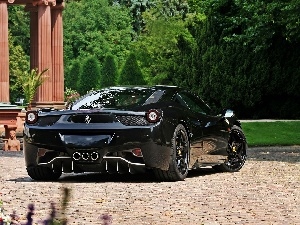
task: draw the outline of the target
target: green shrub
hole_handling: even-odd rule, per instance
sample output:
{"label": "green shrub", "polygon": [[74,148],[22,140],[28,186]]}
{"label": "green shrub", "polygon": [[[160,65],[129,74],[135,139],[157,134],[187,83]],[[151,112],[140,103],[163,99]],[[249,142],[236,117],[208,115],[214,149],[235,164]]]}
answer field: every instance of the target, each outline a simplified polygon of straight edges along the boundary
{"label": "green shrub", "polygon": [[116,78],[118,77],[118,71],[114,56],[110,54],[105,57],[105,59],[104,64],[101,72],[100,79],[99,87],[101,88],[104,87],[114,86],[116,82]]}
{"label": "green shrub", "polygon": [[100,66],[98,61],[96,57],[94,56],[88,56],[84,61],[81,70],[78,82],[78,91],[82,96],[91,90],[95,89],[98,83],[98,80],[100,76]]}
{"label": "green shrub", "polygon": [[81,69],[81,65],[79,61],[77,60],[72,63],[70,70],[66,75],[65,82],[65,86],[70,89],[77,90],[78,87],[77,87],[79,76]]}
{"label": "green shrub", "polygon": [[118,83],[120,85],[145,85],[146,83],[143,77],[142,71],[141,70],[137,62],[135,54],[131,53],[130,53],[125,63],[119,76]]}

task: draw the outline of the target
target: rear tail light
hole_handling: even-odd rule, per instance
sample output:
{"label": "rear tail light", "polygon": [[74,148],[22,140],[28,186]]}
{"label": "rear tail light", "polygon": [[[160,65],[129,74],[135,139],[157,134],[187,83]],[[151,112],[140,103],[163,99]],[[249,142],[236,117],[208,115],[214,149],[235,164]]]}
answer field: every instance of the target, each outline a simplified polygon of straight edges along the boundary
{"label": "rear tail light", "polygon": [[142,157],[142,155],[143,157],[142,152],[140,148],[136,148],[132,150],[132,154],[137,157]]}
{"label": "rear tail light", "polygon": [[158,110],[154,109],[149,110],[146,114],[146,117],[148,121],[148,122],[153,123],[154,123],[158,122],[161,118],[161,114]]}
{"label": "rear tail light", "polygon": [[38,118],[38,112],[36,111],[27,111],[26,114],[26,119],[25,117],[26,123],[31,124],[37,123],[36,122]]}

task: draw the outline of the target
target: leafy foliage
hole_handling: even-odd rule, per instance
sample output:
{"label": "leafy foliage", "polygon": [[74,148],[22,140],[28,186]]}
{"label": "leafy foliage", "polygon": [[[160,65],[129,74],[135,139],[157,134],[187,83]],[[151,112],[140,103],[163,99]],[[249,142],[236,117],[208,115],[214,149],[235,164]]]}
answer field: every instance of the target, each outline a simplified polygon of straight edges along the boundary
{"label": "leafy foliage", "polygon": [[192,47],[194,40],[185,26],[185,22],[180,16],[166,17],[159,14],[158,15],[157,10],[151,10],[145,13],[144,17],[147,22],[145,32],[140,37],[136,43],[135,41],[133,48],[135,51],[138,59],[141,63],[141,68],[148,83],[155,84],[171,84],[171,76],[173,76],[173,69],[176,65],[175,60],[180,54],[179,48],[181,43],[179,41],[185,42],[187,46]]}
{"label": "leafy foliage", "polygon": [[75,90],[68,88],[67,87],[64,93],[64,100],[66,103],[66,108],[67,108],[74,102],[78,99],[80,98],[80,94]]}
{"label": "leafy foliage", "polygon": [[88,56],[83,62],[82,68],[80,74],[80,76],[78,82],[78,91],[82,96],[91,90],[95,89],[97,85],[99,77],[100,77],[100,66],[98,61],[96,57],[94,56]]}
{"label": "leafy foliage", "polygon": [[188,3],[184,0],[165,0],[163,1],[156,1],[156,7],[155,7],[158,13],[163,16],[168,17],[180,16],[184,19],[189,11],[189,7]]}
{"label": "leafy foliage", "polygon": [[80,72],[81,72],[81,65],[79,61],[78,60],[74,60],[71,65],[71,67],[68,74],[65,77],[65,86],[70,89],[77,90],[77,86]]}
{"label": "leafy foliage", "polygon": [[95,55],[101,64],[102,64],[106,55],[110,53],[117,58],[118,62],[123,63],[129,50],[129,44],[132,38],[132,32],[130,12],[126,7],[115,5],[109,5],[108,0],[96,0],[94,1],[87,1],[71,2],[68,4],[63,12],[64,20],[64,47],[65,69],[65,73],[69,74],[69,69],[68,65],[71,65],[74,60],[83,61],[88,55]]}
{"label": "leafy foliage", "polygon": [[29,41],[29,13],[24,11],[24,6],[10,6],[8,8],[9,18],[8,16],[9,32],[9,70],[10,78],[9,76],[10,84],[10,94],[9,92],[11,102],[16,102],[17,98],[22,97],[22,87],[18,85],[18,77],[22,76],[24,71],[29,71],[29,59],[30,45],[28,45]]}
{"label": "leafy foliage", "polygon": [[116,84],[116,80],[118,76],[118,71],[114,56],[110,54],[108,54],[105,59],[104,64],[102,68],[99,87],[101,88],[103,87],[107,87],[112,86]]}
{"label": "leafy foliage", "polygon": [[[105,56],[111,53],[115,58],[117,70],[120,70],[130,52],[135,54],[137,62],[147,84],[174,84],[185,87],[199,94],[217,110],[227,107],[235,109],[240,117],[255,118],[300,118],[300,108],[299,104],[300,94],[299,64],[300,54],[299,44],[300,36],[299,22],[300,0],[252,0],[248,1],[234,0],[166,0],[162,1],[150,0],[98,0],[92,1],[68,0],[64,12],[64,46],[65,78],[67,88],[78,89],[74,83],[78,74],[77,59],[80,64],[90,55],[94,55],[97,59],[100,67],[106,67]],[[24,6],[9,7],[10,51],[10,68],[11,96],[13,100],[20,96],[21,90],[16,84],[17,77],[28,70],[29,46],[29,13],[24,11]],[[98,78],[91,83],[96,87],[99,83]],[[125,81],[131,76],[126,76]],[[129,69],[126,74],[130,73]]]}
{"label": "leafy foliage", "polygon": [[228,41],[241,42],[245,45],[250,45],[257,51],[261,49],[265,49],[272,45],[273,38],[279,35],[288,40],[294,40],[299,41],[300,34],[299,29],[296,28],[300,23],[298,19],[299,15],[300,4],[299,0],[290,0],[284,1],[270,0],[263,0],[259,1],[255,0],[248,1],[236,0],[225,0],[217,2],[213,0],[207,0],[203,1],[199,1],[198,6],[206,15],[214,15],[213,20],[218,24],[216,28],[220,30],[220,38]]}
{"label": "leafy foliage", "polygon": [[[277,4],[273,1],[260,1],[246,2],[230,0],[217,1],[193,1],[193,9],[201,9],[191,21],[188,26],[190,32],[196,40],[196,46],[188,55],[186,49],[181,48],[176,69],[177,73],[173,80],[175,84],[189,88],[201,95],[219,112],[224,108],[229,107],[237,111],[238,115],[245,118],[292,118],[299,117],[300,107],[296,102],[300,100],[299,90],[294,87],[298,84],[298,69],[293,66],[299,64],[299,53],[295,51],[298,47],[288,39],[279,22],[273,23],[272,19],[281,2]],[[181,70],[180,62],[187,62]],[[198,16],[202,13],[205,17]],[[188,68],[186,72],[183,68]]]}
{"label": "leafy foliage", "polygon": [[142,71],[141,71],[137,62],[136,57],[134,53],[130,53],[123,67],[118,79],[118,84],[121,85],[142,85],[146,84],[146,83],[143,77]]}
{"label": "leafy foliage", "polygon": [[154,5],[153,1],[149,0],[114,0],[112,1],[114,5],[117,4],[125,6],[130,10],[133,20],[132,25],[133,29],[135,32],[137,36],[141,33],[144,28],[145,24],[145,22],[142,15],[146,10],[150,8]]}
{"label": "leafy foliage", "polygon": [[23,50],[26,55],[30,55],[30,45],[27,43],[30,43],[30,33],[29,29],[30,19],[29,13],[24,10],[26,6],[22,5],[15,5],[13,6],[9,6],[8,9],[9,16],[8,19],[9,29],[11,34],[12,40],[14,46],[20,46]]}
{"label": "leafy foliage", "polygon": [[15,102],[17,98],[21,97],[22,93],[22,87],[18,82],[19,77],[23,76],[23,72],[25,71],[29,71],[29,58],[25,53],[23,49],[20,45],[13,44],[13,38],[9,32],[9,66],[10,94],[10,101],[11,101]]}
{"label": "leafy foliage", "polygon": [[32,101],[39,86],[41,86],[43,83],[48,77],[44,75],[49,69],[47,68],[40,72],[38,72],[38,69],[32,69],[29,73],[26,71],[21,75],[23,76],[19,76],[18,79],[19,84],[22,86],[26,102],[29,103],[29,108]]}

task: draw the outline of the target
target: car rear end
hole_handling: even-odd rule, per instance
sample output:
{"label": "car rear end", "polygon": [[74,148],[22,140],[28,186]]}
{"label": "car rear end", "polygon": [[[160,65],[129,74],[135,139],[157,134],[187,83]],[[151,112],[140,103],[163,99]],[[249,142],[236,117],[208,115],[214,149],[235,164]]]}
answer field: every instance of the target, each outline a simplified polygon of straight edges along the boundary
{"label": "car rear end", "polygon": [[163,163],[157,163],[159,158],[168,152],[168,148],[160,143],[161,131],[160,127],[161,121],[161,116],[159,110],[150,110],[146,112],[120,111],[108,110],[79,110],[77,111],[53,111],[49,112],[37,111],[27,112],[26,121],[24,129],[24,152],[27,167],[40,165],[47,166],[52,168],[61,166],[64,172],[134,172],[134,170],[143,170],[146,166],[153,167],[164,167]]}

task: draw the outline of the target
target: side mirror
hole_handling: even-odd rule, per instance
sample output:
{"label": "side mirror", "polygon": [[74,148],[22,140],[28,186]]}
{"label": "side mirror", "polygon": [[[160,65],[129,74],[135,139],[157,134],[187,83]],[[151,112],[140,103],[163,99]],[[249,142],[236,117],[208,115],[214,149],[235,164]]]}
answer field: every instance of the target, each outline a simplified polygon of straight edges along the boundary
{"label": "side mirror", "polygon": [[234,115],[234,111],[230,109],[225,109],[223,112],[224,117],[233,117]]}

